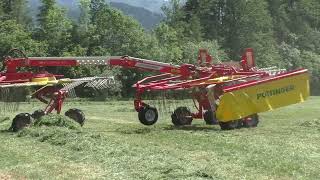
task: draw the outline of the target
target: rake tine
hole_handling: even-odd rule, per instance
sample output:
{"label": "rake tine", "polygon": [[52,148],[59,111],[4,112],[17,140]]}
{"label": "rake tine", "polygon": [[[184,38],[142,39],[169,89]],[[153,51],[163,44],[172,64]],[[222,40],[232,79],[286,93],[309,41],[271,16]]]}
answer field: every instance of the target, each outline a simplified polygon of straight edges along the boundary
{"label": "rake tine", "polygon": [[101,89],[104,89],[104,83],[105,83],[104,79],[100,79],[102,80],[99,80],[99,85]]}
{"label": "rake tine", "polygon": [[88,81],[90,82],[86,82],[88,83],[84,86],[87,87],[93,87],[94,86],[94,82],[92,81]]}
{"label": "rake tine", "polygon": [[100,81],[98,80],[96,81],[95,81],[94,85],[97,90],[100,90],[101,89],[100,85]]}
{"label": "rake tine", "polygon": [[105,81],[104,79],[104,86],[105,88],[109,88],[110,86],[110,81],[106,79]]}
{"label": "rake tine", "polygon": [[103,83],[102,80],[97,80],[96,84],[97,82],[97,87],[99,90],[103,89],[102,84]]}
{"label": "rake tine", "polygon": [[97,82],[93,80],[94,81],[91,81],[90,87],[94,89],[94,90],[98,90],[97,87]]}
{"label": "rake tine", "polygon": [[103,79],[102,81],[102,85],[104,89],[108,88],[109,86],[109,80],[107,79]]}
{"label": "rake tine", "polygon": [[105,89],[105,82],[102,78],[102,81],[101,79],[99,85],[101,90],[104,89]]}

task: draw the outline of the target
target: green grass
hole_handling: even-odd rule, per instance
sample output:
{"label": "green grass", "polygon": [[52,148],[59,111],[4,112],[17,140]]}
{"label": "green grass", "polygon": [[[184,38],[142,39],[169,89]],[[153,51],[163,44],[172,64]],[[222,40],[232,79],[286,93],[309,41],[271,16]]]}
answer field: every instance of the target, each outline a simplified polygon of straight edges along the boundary
{"label": "green grass", "polygon": [[[58,127],[33,127],[16,134],[5,131],[10,125],[10,120],[4,116],[0,120],[0,172],[0,178],[26,179],[260,179],[320,179],[319,167],[320,163],[320,97],[312,97],[307,102],[261,114],[259,127],[254,129],[244,129],[229,131],[221,131],[218,126],[207,126],[201,121],[196,121],[192,127],[178,128],[172,127],[169,116],[163,117],[155,126],[147,127],[139,123],[131,101],[109,102],[81,102],[67,103],[64,109],[76,107],[84,110],[88,120],[82,129]],[[20,111],[31,112],[37,109],[40,104],[22,104]],[[15,114],[7,114],[11,119]]]}

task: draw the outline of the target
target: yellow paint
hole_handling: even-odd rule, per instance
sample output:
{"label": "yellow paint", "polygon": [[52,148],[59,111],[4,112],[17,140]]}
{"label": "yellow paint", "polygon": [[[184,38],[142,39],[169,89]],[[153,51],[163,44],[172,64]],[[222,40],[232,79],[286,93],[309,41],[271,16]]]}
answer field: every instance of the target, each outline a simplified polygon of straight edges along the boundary
{"label": "yellow paint", "polygon": [[33,78],[32,77],[31,82],[33,82],[41,84],[45,84],[50,81],[54,81],[57,79],[54,77],[40,77],[42,78],[38,77],[37,78]]}
{"label": "yellow paint", "polygon": [[44,77],[42,78],[32,78],[31,82],[25,83],[23,83],[27,86],[41,86],[57,84],[69,83],[73,82],[68,78],[67,78],[56,80],[56,78],[54,77]]}
{"label": "yellow paint", "polygon": [[232,80],[237,79],[245,76],[238,75],[234,75],[232,76],[224,76],[216,78],[200,81],[194,82],[189,84],[193,86],[205,85],[216,84]]}
{"label": "yellow paint", "polygon": [[31,82],[47,82],[48,81],[48,77],[45,77],[41,78],[32,78]]}
{"label": "yellow paint", "polygon": [[309,95],[309,75],[306,71],[305,73],[267,82],[237,90],[223,94],[221,98],[216,114],[219,121],[226,122],[246,117],[250,115],[271,110],[282,107],[297,103],[304,102]]}

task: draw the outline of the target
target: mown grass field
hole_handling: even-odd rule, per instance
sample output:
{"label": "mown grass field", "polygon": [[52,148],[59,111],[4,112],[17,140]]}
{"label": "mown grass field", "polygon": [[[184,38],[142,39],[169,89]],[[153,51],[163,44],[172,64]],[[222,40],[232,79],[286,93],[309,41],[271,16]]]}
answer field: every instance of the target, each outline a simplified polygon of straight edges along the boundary
{"label": "mown grass field", "polygon": [[[109,102],[84,102],[66,103],[65,110],[71,107],[79,107],[85,111],[88,120],[82,130],[72,130],[55,127],[34,129],[32,133],[18,135],[4,131],[9,127],[11,122],[3,117],[0,123],[0,171],[0,178],[15,179],[260,179],[320,179],[320,97],[311,97],[307,102],[280,109],[275,111],[261,114],[259,127],[254,129],[242,129],[230,131],[221,131],[218,126],[207,126],[200,120],[190,127],[175,128],[171,125],[169,117],[161,118],[155,126],[147,127],[139,123],[131,101]],[[23,104],[19,111],[31,112],[37,109],[38,104]],[[12,118],[15,114],[7,114]]]}

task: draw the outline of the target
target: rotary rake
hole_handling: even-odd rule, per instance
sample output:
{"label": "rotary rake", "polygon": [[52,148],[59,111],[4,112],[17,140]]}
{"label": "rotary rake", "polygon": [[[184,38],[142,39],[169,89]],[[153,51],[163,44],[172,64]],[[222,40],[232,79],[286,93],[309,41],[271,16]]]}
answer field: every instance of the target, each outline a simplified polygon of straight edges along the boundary
{"label": "rotary rake", "polygon": [[[257,127],[259,120],[258,113],[267,111],[305,101],[309,95],[309,77],[307,69],[300,69],[289,71],[275,67],[257,69],[254,58],[253,49],[247,49],[239,62],[220,62],[214,64],[212,58],[205,49],[199,49],[198,65],[188,64],[183,64],[179,66],[155,61],[125,56],[93,57],[54,57],[46,58],[38,57],[6,58],[4,62],[5,71],[0,74],[0,87],[43,86],[31,96],[47,104],[46,108],[31,115],[22,113],[21,117],[27,116],[35,118],[50,113],[54,110],[60,113],[64,99],[71,90],[83,83],[90,87],[99,88],[106,88],[114,82],[114,78],[106,77],[97,77],[78,79],[73,80],[61,78],[61,75],[54,75],[44,71],[30,72],[18,72],[17,69],[21,67],[33,67],[64,66],[68,67],[84,65],[117,66],[130,69],[135,69],[157,73],[157,75],[146,77],[132,86],[136,89],[134,104],[135,109],[138,113],[138,120],[145,125],[152,125],[157,122],[159,115],[158,108],[142,99],[148,93],[159,93],[163,96],[153,96],[153,100],[158,97],[161,102],[160,109],[165,109],[171,99],[166,98],[168,94],[176,93],[175,98],[187,96],[195,110],[191,112],[190,107],[181,100],[178,107],[170,110],[172,122],[175,126],[190,125],[194,119],[203,119],[208,124],[219,124],[223,130],[245,127]],[[65,114],[83,124],[84,114],[77,109],[72,109]],[[67,84],[64,88],[58,85]],[[44,98],[49,96],[50,102]],[[27,117],[25,121],[29,122]]]}
{"label": "rotary rake", "polygon": [[244,127],[256,127],[259,122],[258,113],[273,110],[278,108],[305,101],[309,95],[309,75],[307,69],[300,69],[289,71],[275,67],[263,68],[257,68],[255,62],[253,50],[248,47],[239,62],[221,62],[214,64],[212,58],[205,49],[200,49],[198,57],[198,65],[186,64],[179,66],[153,61],[125,56],[120,58],[116,57],[109,57],[104,61],[111,66],[121,66],[127,68],[133,68],[148,71],[154,71],[161,74],[144,78],[135,84],[136,94],[134,105],[141,123],[145,125],[152,125],[156,123],[159,115],[157,107],[150,104],[143,100],[143,95],[152,92],[159,92],[163,94],[167,94],[171,92],[178,93],[174,98],[178,98],[182,95],[186,96],[193,101],[195,111],[191,112],[190,107],[182,104],[186,101],[180,101],[181,106],[175,108],[171,115],[172,123],[176,126],[190,125],[194,119],[204,119],[207,124],[219,124],[222,130],[226,130]]}
{"label": "rotary rake", "polygon": [[[98,90],[103,90],[108,88],[115,83],[114,77],[87,77],[76,79],[63,78],[63,75],[52,74],[46,71],[44,67],[71,67],[79,65],[77,61],[74,61],[67,58],[31,58],[27,57],[19,50],[15,49],[10,52],[13,53],[15,52],[20,54],[24,57],[14,58],[9,56],[5,57],[0,75],[0,91],[1,113],[14,112],[18,110],[19,102],[26,100],[27,95],[26,88],[32,89],[36,88],[37,90],[28,96],[46,104],[44,109],[37,110],[32,113],[19,113],[13,120],[10,130],[17,131],[30,124],[34,120],[40,119],[43,116],[55,111],[60,115],[64,101],[68,97],[75,97],[76,95],[74,89],[79,86],[89,87]],[[66,111],[65,115],[76,121],[82,126],[86,118],[84,114],[80,109],[74,108]]]}

